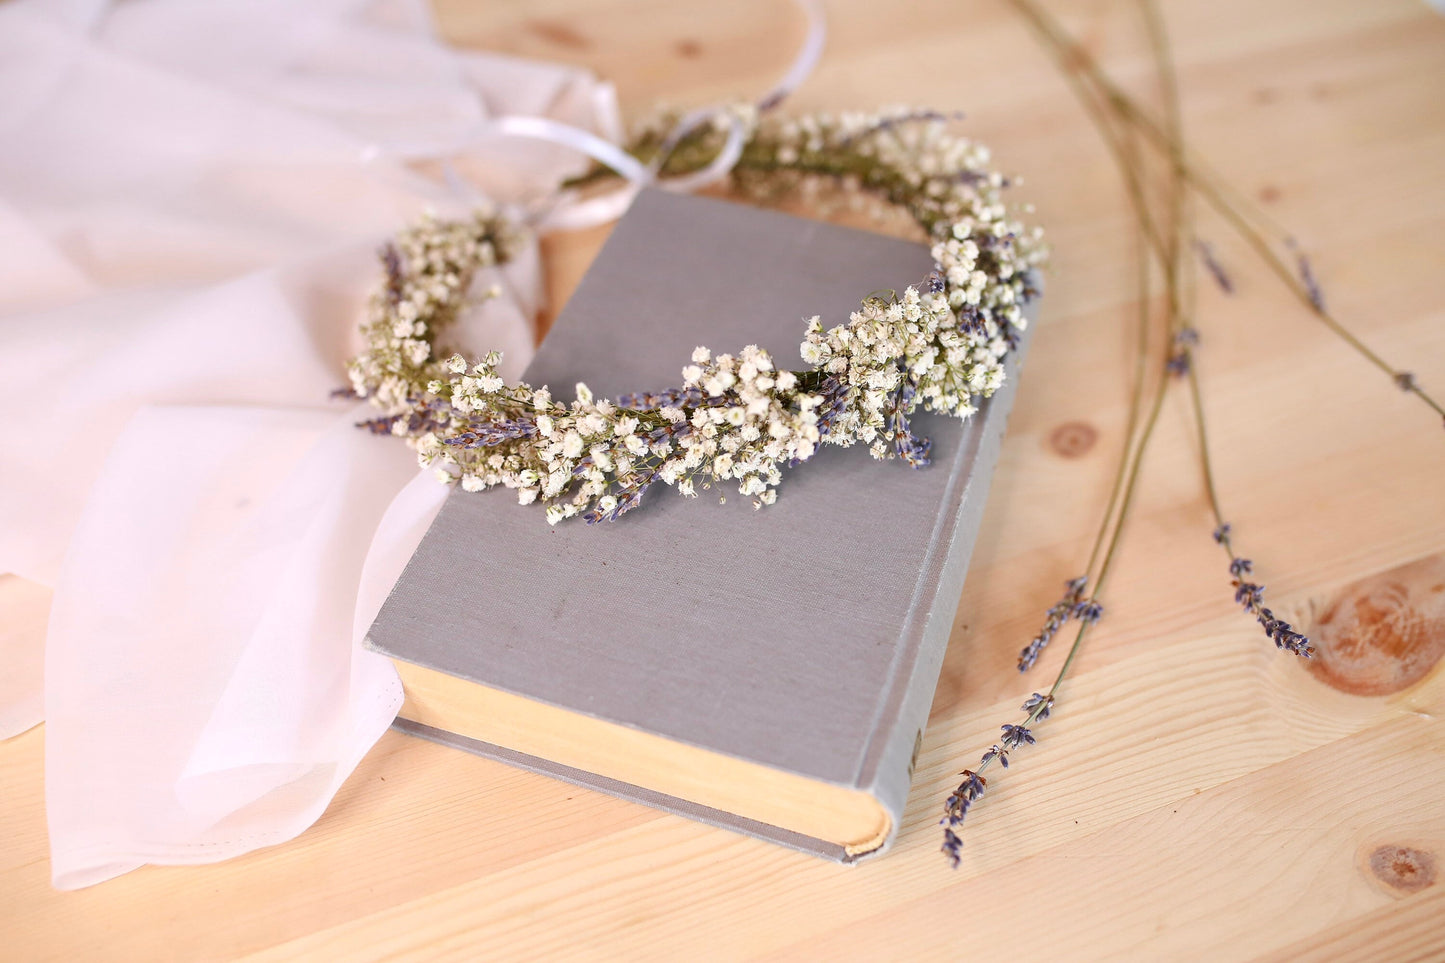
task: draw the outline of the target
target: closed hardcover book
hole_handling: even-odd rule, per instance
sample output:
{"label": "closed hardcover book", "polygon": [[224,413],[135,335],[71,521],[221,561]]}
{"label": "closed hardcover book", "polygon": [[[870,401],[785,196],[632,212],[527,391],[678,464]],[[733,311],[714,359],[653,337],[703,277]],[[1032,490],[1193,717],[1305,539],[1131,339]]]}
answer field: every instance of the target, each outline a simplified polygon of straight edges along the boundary
{"label": "closed hardcover book", "polygon": [[[843,862],[884,850],[896,834],[1015,386],[1020,345],[1004,385],[968,422],[918,411],[913,430],[933,440],[932,464],[922,469],[829,445],[785,475],[776,504],[759,509],[729,486],[689,499],[656,484],[638,509],[614,522],[547,524],[538,505],[521,506],[511,491],[452,492],[380,611],[366,643],[395,661],[407,692],[398,729]],[[752,343],[771,350],[779,367],[803,368],[798,349],[807,316],[838,324],[871,292],[921,283],[934,265],[921,244],[717,200],[647,190],[621,219],[525,373],[527,381],[564,397],[582,380],[600,397],[672,387],[696,345],[734,352]]]}

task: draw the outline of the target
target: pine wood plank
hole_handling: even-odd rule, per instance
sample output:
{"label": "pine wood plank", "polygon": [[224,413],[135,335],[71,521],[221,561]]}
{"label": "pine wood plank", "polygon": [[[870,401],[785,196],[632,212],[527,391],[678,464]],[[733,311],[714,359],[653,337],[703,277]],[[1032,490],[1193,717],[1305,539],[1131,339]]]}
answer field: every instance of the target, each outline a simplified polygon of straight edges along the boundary
{"label": "pine wood plank", "polygon": [[1397,904],[1389,904],[1368,914],[1323,930],[1306,939],[1260,958],[1269,963],[1324,963],[1328,961],[1387,960],[1397,963],[1424,963],[1439,959],[1441,918],[1445,916],[1445,891],[1436,888]]}
{"label": "pine wood plank", "polygon": [[[1445,816],[1432,789],[1445,774],[1444,725],[1437,717],[1413,716],[1371,727],[1365,732],[1169,805],[982,877],[940,888],[897,909],[839,929],[823,940],[801,942],[781,958],[814,959],[845,954],[876,958],[887,955],[916,960],[957,958],[961,946],[1016,945],[1011,958],[1046,960],[1064,955],[1074,960],[1155,959],[1247,960],[1388,907],[1397,898],[1378,887],[1362,856],[1379,846],[1409,840],[1437,848],[1445,839]],[[1371,760],[1368,779],[1350,779],[1361,758]],[[1046,939],[1028,938],[1047,913]],[[1108,792],[1107,773],[1101,773],[1094,791]],[[955,915],[949,908],[988,907]]]}
{"label": "pine wood plank", "polygon": [[[842,955],[856,937],[866,959],[902,952],[902,958],[957,955],[958,921],[944,906],[991,905],[1015,926],[1025,924],[1023,900],[1003,900],[993,889],[1022,868],[1050,880],[1055,905],[1077,899],[1085,916],[1110,903],[1096,886],[1078,886],[1096,851],[1140,861],[1165,877],[1191,865],[1206,874],[1225,863],[1256,860],[1276,847],[1260,843],[1293,831],[1267,821],[1309,817],[1320,835],[1353,830],[1377,813],[1394,812],[1413,838],[1440,836],[1445,819],[1426,789],[1442,776],[1439,724],[1428,720],[1445,702],[1441,684],[1404,700],[1345,700],[1311,706],[1314,683],[1300,672],[1292,679],[1269,673],[1251,640],[1238,634],[1185,641],[1139,657],[1154,667],[1143,672],[1134,660],[1081,678],[1071,719],[1051,730],[1046,749],[1019,758],[1016,771],[995,776],[993,809],[981,808],[959,873],[940,873],[934,864],[936,801],[953,775],[950,761],[962,733],[945,731],[931,736],[896,859],[855,869],[811,865],[786,872],[749,840],[723,841],[684,824],[638,827],[529,865],[524,875],[476,880],[278,948],[262,958],[303,959],[327,947],[393,958],[463,955],[476,933],[485,932],[501,946],[553,956],[607,938],[610,951],[623,958],[676,958],[692,949],[700,932],[724,959],[795,944],[802,959]],[[1309,776],[1337,794],[1340,760],[1370,757],[1385,772],[1366,791],[1373,807],[1335,808],[1327,821],[1305,784]],[[1241,788],[1264,782],[1279,799],[1299,791],[1299,802],[1239,804]],[[1161,826],[1142,842],[1125,844],[1162,817],[1207,796],[1209,808]],[[1216,652],[1190,681],[1176,672],[1180,658],[1200,647]],[[1149,884],[1132,891],[1140,914],[1169,904],[1143,899]],[[1424,721],[1433,727],[1404,739],[1395,728]],[[1348,874],[1323,872],[1311,862],[1304,877],[1337,880]],[[602,880],[616,899],[598,902],[591,888]],[[617,928],[622,917],[647,919],[647,926]],[[1323,762],[1304,749],[1312,745],[1334,753]],[[1327,904],[1310,924],[1335,921]],[[1005,705],[963,727],[1000,718]],[[907,924],[894,925],[893,909],[908,914]],[[734,933],[728,925],[737,918],[751,921]]]}

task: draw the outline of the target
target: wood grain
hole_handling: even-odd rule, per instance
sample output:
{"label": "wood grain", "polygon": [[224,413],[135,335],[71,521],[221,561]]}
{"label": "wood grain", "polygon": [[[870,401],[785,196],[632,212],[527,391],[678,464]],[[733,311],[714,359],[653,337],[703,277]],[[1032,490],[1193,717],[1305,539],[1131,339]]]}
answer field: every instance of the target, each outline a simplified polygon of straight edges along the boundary
{"label": "wood grain", "polygon": [[[1314,669],[1279,655],[1234,607],[1204,501],[1183,399],[1167,404],[1101,624],[1055,713],[971,817],[961,869],[951,873],[937,852],[937,811],[951,783],[1058,663],[1051,651],[1034,679],[1019,679],[1013,657],[1084,557],[1123,437],[1134,255],[1119,178],[1068,91],[1007,5],[979,0],[829,1],[830,47],[795,109],[914,103],[968,111],[967,125],[1023,183],[1056,249],[1046,302],[966,586],[897,850],[876,862],[845,868],[399,735],[385,736],[314,828],[292,843],[212,867],[146,869],[76,894],[50,890],[43,810],[43,727],[0,745],[0,957],[7,959],[821,959],[1445,959],[1445,673],[1438,665],[1445,643],[1445,436],[1432,415],[1393,389],[1296,306],[1216,220],[1199,226],[1236,278],[1235,297],[1204,287],[1200,361],[1222,493],[1238,539],[1279,609],[1317,639],[1323,657]],[[1302,239],[1336,313],[1438,393],[1445,388],[1445,180],[1444,21],[1414,0],[1176,0],[1165,11],[1178,48],[1186,128],[1209,159]],[[616,82],[625,110],[759,93],[783,70],[803,27],[792,6],[753,0],[717,5],[641,0],[439,1],[440,25],[459,43],[589,66]],[[1127,85],[1147,93],[1149,58],[1132,1],[1082,0],[1053,7]],[[564,300],[606,233],[600,230],[547,242],[553,301]],[[4,630],[43,635],[43,604],[15,580],[0,581]]]}

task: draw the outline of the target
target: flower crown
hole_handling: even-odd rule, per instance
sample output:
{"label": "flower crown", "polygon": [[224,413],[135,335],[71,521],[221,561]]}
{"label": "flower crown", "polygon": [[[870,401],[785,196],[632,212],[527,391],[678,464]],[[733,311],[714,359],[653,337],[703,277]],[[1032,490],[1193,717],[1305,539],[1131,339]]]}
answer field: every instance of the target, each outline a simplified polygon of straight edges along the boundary
{"label": "flower crown", "polygon": [[[465,306],[476,270],[505,263],[520,246],[520,229],[495,211],[483,210],[462,221],[425,217],[382,249],[385,281],[373,296],[363,330],[368,349],[348,364],[352,390],[385,412],[363,426],[408,439],[423,466],[470,492],[501,485],[516,490],[521,504],[543,503],[550,523],[579,515],[589,522],[615,519],[638,506],[645,492],[660,481],[687,496],[729,481],[758,508],[773,503],[784,469],[808,460],[822,444],[867,446],[875,458],[900,458],[916,468],[928,465],[930,441],[913,434],[909,419],[917,407],[966,419],[1005,381],[1003,362],[1026,323],[1021,306],[1037,294],[1028,271],[1046,258],[1039,229],[1025,230],[999,200],[1007,180],[987,167],[988,149],[948,132],[945,115],[915,111],[762,120],[745,106],[726,119],[747,125],[742,153],[731,175],[736,186],[763,200],[798,190],[817,198],[826,189],[901,210],[931,238],[935,270],[921,286],[866,296],[845,323],[826,328],[818,316],[807,320],[801,350],[806,370],[778,370],[769,352],[753,344],[732,355],[698,347],[681,373],[681,386],[602,400],[578,383],[574,402],[554,401],[549,388],[507,383],[497,372],[498,351],[474,361],[444,351],[437,339]],[[627,149],[641,160],[658,160],[661,173],[682,175],[706,166],[723,146],[724,124],[709,124],[672,145],[665,136],[674,119],[664,116],[641,130]],[[610,176],[600,167],[568,186],[581,187]]]}

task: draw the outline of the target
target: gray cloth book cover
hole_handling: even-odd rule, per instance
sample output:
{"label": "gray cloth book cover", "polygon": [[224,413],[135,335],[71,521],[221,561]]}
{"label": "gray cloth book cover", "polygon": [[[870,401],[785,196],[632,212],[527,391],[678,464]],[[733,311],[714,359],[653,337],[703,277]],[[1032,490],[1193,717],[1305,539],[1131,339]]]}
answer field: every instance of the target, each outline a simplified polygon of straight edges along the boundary
{"label": "gray cloth book cover", "polygon": [[[376,619],[366,643],[392,657],[567,710],[876,797],[892,819],[881,852],[897,831],[1013,393],[1020,345],[1005,385],[967,422],[918,411],[914,431],[933,439],[933,465],[915,470],[900,460],[874,460],[864,448],[827,447],[786,474],[775,505],[758,510],[731,486],[689,500],[657,484],[639,509],[612,523],[588,525],[577,519],[549,527],[538,506],[519,506],[512,491],[452,492]],[[647,190],[621,219],[526,372],[525,380],[569,399],[575,382],[585,381],[599,397],[672,387],[696,345],[732,353],[753,342],[771,351],[779,367],[803,368],[799,350],[805,319],[818,313],[826,326],[840,322],[871,292],[922,283],[933,265],[924,245],[723,201]],[[399,729],[831,858],[856,857],[840,845],[496,745],[401,719]]]}

